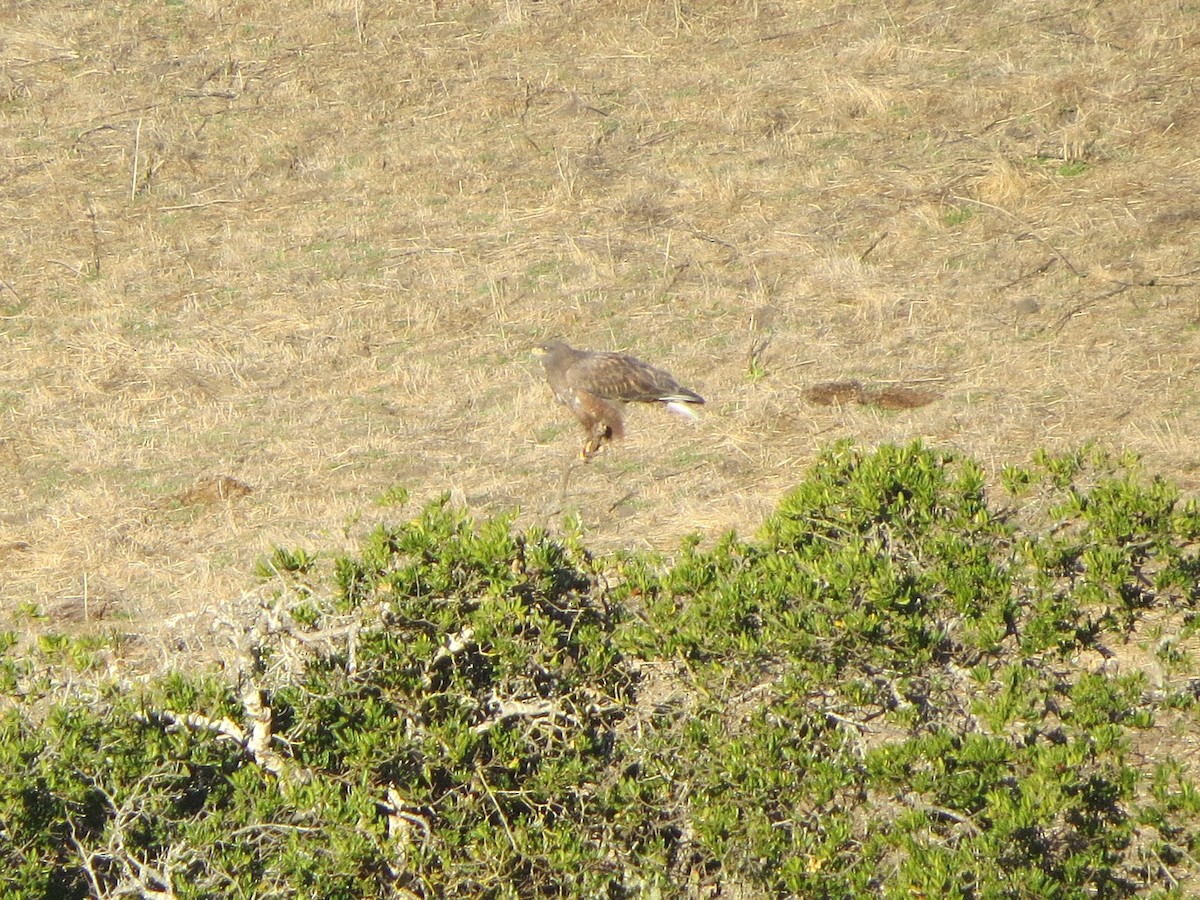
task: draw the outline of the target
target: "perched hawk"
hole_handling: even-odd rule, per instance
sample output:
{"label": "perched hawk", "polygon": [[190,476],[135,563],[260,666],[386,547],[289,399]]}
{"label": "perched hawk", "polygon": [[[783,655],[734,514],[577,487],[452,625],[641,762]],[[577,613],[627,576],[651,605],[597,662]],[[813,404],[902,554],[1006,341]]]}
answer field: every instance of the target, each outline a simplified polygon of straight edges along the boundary
{"label": "perched hawk", "polygon": [[561,341],[552,341],[535,346],[533,353],[543,361],[549,383],[559,402],[567,406],[585,430],[587,436],[581,451],[581,459],[588,461],[604,442],[624,437],[622,409],[626,402],[664,403],[667,408],[693,418],[697,417],[691,406],[706,403],[703,397],[679,385],[672,375],[631,356],[619,353],[578,350]]}

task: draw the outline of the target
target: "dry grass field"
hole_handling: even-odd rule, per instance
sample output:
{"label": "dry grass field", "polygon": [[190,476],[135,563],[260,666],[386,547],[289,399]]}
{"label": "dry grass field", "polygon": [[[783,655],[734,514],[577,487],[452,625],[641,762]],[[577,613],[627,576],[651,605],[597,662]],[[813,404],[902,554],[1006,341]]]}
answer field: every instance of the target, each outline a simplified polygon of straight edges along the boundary
{"label": "dry grass field", "polygon": [[[672,548],[685,532],[751,531],[825,444],[846,435],[868,445],[920,438],[974,455],[993,473],[1040,447],[1063,449],[1088,441],[1136,451],[1194,495],[1200,422],[1200,7],[1190,0],[931,2],[476,0],[393,4],[364,0],[14,1],[0,11],[0,612],[24,628],[117,629],[145,637],[129,655],[141,665],[166,649],[202,651],[208,620],[255,588],[253,563],[277,545],[323,551],[353,546],[366,529],[444,491],[483,515],[518,508],[521,520],[557,528],[577,512],[591,548]],[[547,389],[529,346],[554,335],[586,347],[627,350],[666,368],[710,400],[698,425],[648,409],[631,411],[628,438],[586,466],[575,463],[580,433]],[[846,379],[937,394],[914,410],[806,400],[813,384]],[[411,505],[379,503],[402,485]]]}

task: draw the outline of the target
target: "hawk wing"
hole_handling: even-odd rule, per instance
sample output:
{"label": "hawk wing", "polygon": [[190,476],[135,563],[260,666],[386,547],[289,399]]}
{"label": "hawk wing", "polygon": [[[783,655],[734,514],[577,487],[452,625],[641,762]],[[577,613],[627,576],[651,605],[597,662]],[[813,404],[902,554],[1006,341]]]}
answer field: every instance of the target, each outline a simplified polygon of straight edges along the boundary
{"label": "hawk wing", "polygon": [[669,373],[626,354],[603,352],[585,354],[568,369],[567,378],[574,387],[609,401],[624,402],[663,402],[704,403],[703,399],[693,392],[681,387]]}

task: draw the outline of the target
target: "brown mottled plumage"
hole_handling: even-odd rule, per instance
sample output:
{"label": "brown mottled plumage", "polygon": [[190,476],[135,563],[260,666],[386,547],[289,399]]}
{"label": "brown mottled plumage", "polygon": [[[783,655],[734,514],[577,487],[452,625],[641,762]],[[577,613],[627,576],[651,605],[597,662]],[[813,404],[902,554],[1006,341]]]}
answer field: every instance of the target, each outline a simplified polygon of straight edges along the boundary
{"label": "brown mottled plumage", "polygon": [[585,462],[607,442],[624,436],[623,405],[627,402],[663,403],[672,410],[695,418],[690,406],[705,404],[704,398],[692,391],[681,387],[672,375],[629,355],[611,352],[576,350],[560,340],[536,345],[533,352],[543,361],[549,383],[559,401],[569,408],[587,434],[580,456]]}

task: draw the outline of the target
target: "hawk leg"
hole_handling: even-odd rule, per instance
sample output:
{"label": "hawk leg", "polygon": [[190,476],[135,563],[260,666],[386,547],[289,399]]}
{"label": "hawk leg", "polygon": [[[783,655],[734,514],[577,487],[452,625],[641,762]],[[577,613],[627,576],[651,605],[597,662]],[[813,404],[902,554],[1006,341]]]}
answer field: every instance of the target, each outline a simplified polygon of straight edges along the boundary
{"label": "hawk leg", "polygon": [[605,441],[611,441],[613,434],[613,429],[608,425],[602,422],[597,422],[589,431],[589,435],[582,447],[580,454],[580,459],[585,462],[590,462],[591,458],[601,449]]}
{"label": "hawk leg", "polygon": [[586,462],[606,443],[623,436],[623,422],[619,404],[605,400],[585,391],[578,391],[570,396],[568,404],[584,429],[587,435],[579,457]]}

